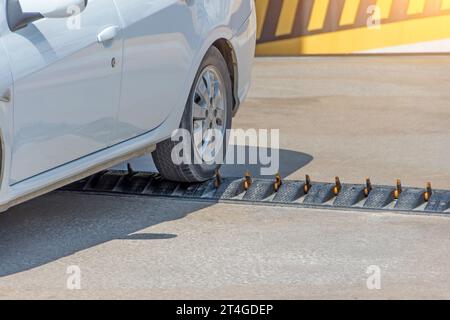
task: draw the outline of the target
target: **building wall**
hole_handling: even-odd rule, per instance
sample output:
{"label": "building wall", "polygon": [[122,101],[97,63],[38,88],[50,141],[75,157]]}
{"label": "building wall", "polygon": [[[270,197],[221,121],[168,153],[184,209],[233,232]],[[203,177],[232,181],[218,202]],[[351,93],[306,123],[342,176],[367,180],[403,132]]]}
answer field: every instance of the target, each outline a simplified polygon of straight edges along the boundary
{"label": "building wall", "polygon": [[336,54],[371,53],[387,53],[450,52],[450,0],[256,0],[258,20],[258,37],[257,54],[261,56],[268,55]]}

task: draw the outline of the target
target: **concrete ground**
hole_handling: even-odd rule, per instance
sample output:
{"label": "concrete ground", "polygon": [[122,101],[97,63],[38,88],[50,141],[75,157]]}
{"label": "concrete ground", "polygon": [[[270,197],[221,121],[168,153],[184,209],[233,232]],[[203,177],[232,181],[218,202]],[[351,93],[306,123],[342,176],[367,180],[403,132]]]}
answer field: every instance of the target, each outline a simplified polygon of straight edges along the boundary
{"label": "concrete ground", "polygon": [[237,128],[281,128],[281,153],[291,151],[302,152],[297,157],[297,163],[301,164],[306,154],[313,159],[305,166],[296,165],[292,158],[288,168],[281,167],[281,171],[291,178],[303,178],[307,172],[317,181],[333,181],[337,174],[345,181],[362,184],[366,177],[371,177],[374,183],[393,185],[398,177],[408,186],[424,187],[429,180],[437,188],[450,189],[450,68],[450,55],[446,56],[394,57],[345,57],[289,59],[259,59],[254,72],[254,83],[248,100],[234,123]]}
{"label": "concrete ground", "polygon": [[[337,298],[353,299],[370,298],[450,298],[450,217],[420,216],[385,213],[332,211],[192,202],[142,197],[118,197],[55,192],[14,208],[0,216],[0,298],[109,298],[252,299]],[[422,57],[374,57],[258,59],[254,73],[254,84],[248,100],[233,123],[236,128],[281,128],[281,172],[285,177],[302,178],[306,172],[318,181],[330,181],[338,174],[343,181],[360,182],[370,175],[374,183],[389,184],[402,177],[405,185],[421,186],[428,180],[436,187],[450,189],[450,165],[446,158],[450,145],[450,129],[447,124],[450,119],[450,89],[450,56]],[[68,290],[66,281],[74,279],[66,272],[74,265],[81,271],[81,290]],[[226,165],[224,175],[240,176],[246,167]],[[132,162],[136,169],[150,169],[150,159],[142,158]],[[380,289],[369,290],[367,282],[374,283],[379,270]],[[259,166],[251,166],[256,175]]]}

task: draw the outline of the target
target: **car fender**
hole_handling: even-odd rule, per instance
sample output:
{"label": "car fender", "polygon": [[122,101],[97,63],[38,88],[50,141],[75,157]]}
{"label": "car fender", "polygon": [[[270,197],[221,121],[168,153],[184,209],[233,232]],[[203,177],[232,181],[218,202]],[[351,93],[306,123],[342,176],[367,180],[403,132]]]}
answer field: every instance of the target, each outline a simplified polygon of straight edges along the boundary
{"label": "car fender", "polygon": [[157,129],[160,133],[158,136],[157,143],[165,140],[171,136],[175,128],[178,128],[182,118],[190,92],[199,68],[207,52],[216,41],[220,39],[224,39],[230,42],[233,36],[233,31],[227,27],[218,27],[210,32],[195,56],[192,64],[182,92],[175,107],[167,119]]}

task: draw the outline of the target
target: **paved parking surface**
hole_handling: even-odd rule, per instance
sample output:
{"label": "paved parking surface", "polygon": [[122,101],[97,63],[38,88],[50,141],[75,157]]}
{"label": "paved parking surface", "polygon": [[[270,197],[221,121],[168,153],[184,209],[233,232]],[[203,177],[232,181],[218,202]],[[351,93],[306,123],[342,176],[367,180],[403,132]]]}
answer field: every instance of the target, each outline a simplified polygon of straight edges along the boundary
{"label": "paved parking surface", "polygon": [[[446,56],[404,57],[351,57],[272,59],[260,59],[254,72],[254,82],[250,98],[235,122],[236,127],[281,128],[281,155],[295,151],[299,154],[289,154],[290,163],[281,169],[284,174],[294,178],[302,178],[306,172],[319,181],[332,181],[337,174],[345,181],[360,183],[370,176],[375,184],[393,184],[400,177],[405,185],[424,187],[428,180],[437,188],[450,189],[450,127],[450,55]],[[302,167],[305,157],[313,159]]]}
{"label": "paved parking surface", "polygon": [[[205,203],[149,198],[99,196],[55,192],[14,208],[0,216],[0,298],[351,298],[450,298],[450,217],[415,216],[398,214],[331,211]],[[284,177],[301,178],[306,172],[319,181],[330,181],[337,175],[347,182],[361,182],[369,175],[376,184],[392,184],[396,178],[402,178],[405,184],[421,187],[427,181],[440,188],[450,189],[450,163],[447,159],[450,148],[450,89],[450,56],[394,57],[258,59],[254,74],[254,84],[248,100],[235,120],[235,128],[281,128],[281,172]],[[81,272],[81,290],[67,290],[67,269],[76,265]],[[366,283],[369,276],[366,272],[371,265],[380,271],[381,290],[369,290]],[[240,176],[247,167],[227,165],[223,171],[225,175]],[[150,158],[141,158],[133,162],[134,169],[151,169]],[[259,171],[258,166],[250,166],[255,176]]]}
{"label": "paved parking surface", "polygon": [[[450,222],[448,218],[365,213],[303,210],[286,208],[252,207],[221,204],[217,205],[192,202],[129,197],[102,197],[86,195],[56,193],[23,205],[0,217],[0,225],[9,229],[0,236],[1,263],[0,297],[63,298],[271,298],[449,298],[450,261],[449,256],[450,241],[449,236]],[[81,291],[66,290],[67,268],[72,265],[80,266],[81,274]],[[374,264],[381,271],[381,290],[368,290],[366,270]]]}

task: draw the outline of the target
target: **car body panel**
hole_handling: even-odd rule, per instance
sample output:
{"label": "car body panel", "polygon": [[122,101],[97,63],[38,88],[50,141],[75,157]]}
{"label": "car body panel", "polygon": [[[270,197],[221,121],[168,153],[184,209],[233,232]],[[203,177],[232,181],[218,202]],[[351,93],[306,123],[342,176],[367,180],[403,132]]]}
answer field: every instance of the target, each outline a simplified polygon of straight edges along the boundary
{"label": "car body panel", "polygon": [[[92,76],[97,72],[98,81],[110,77],[114,78],[113,72],[122,72],[123,81],[117,89],[115,80],[98,90],[87,89],[87,98],[106,92],[111,102],[109,110],[100,109],[92,113],[92,104],[82,105],[80,113],[72,115],[70,119],[61,120],[60,124],[66,124],[69,120],[78,125],[78,142],[88,139],[88,146],[73,145],[69,139],[62,152],[73,147],[87,154],[80,157],[74,154],[58,163],[42,163],[33,169],[50,168],[34,176],[30,170],[26,179],[23,171],[12,171],[13,154],[22,148],[14,145],[23,122],[15,129],[14,121],[17,93],[28,92],[24,88],[34,88],[26,81],[35,80],[38,73],[47,68],[36,67],[37,60],[33,60],[35,71],[20,72],[24,67],[12,62],[8,73],[8,58],[0,51],[0,71],[6,70],[0,77],[0,89],[9,87],[13,92],[11,103],[0,103],[0,124],[2,143],[2,158],[3,172],[0,193],[0,209],[4,210],[11,206],[59,187],[67,183],[106,168],[117,161],[123,161],[140,153],[153,150],[156,144],[168,138],[179,125],[194,78],[206,52],[219,39],[225,39],[234,50],[236,69],[236,103],[244,99],[250,84],[250,71],[253,59],[256,34],[253,0],[224,0],[210,1],[206,0],[128,1],[139,6],[134,7],[123,0],[113,0],[119,17],[120,35],[109,49],[117,55],[118,67],[107,73],[98,73],[98,65],[110,61],[111,55],[104,54],[92,60]],[[77,74],[80,65],[61,63],[64,58],[85,57],[75,47],[69,48],[72,43],[84,50],[92,50],[93,45],[91,36],[88,40],[82,38],[78,41],[67,42],[68,46],[59,49],[65,54],[57,55],[50,66],[58,72],[64,72],[67,77],[61,84],[75,85],[74,79],[86,79],[90,73],[85,70]],[[137,25],[151,26],[154,21],[165,22],[161,17],[167,17],[164,7],[172,14],[177,12],[183,16],[184,20],[175,15],[168,23],[185,21],[187,28],[179,24],[179,31],[170,26],[158,29],[160,33],[134,29]],[[131,92],[137,95],[147,95],[148,100],[159,95],[143,84],[147,80],[155,85],[156,90],[159,84],[165,94],[170,96],[170,103],[137,104],[147,99],[126,95]],[[5,12],[0,12],[1,43],[10,32],[5,20]],[[48,86],[47,91],[58,85],[51,79],[46,79],[47,83],[39,83],[37,87]],[[98,134],[90,135],[84,131],[84,124],[92,124]],[[150,64],[142,69],[155,73],[150,76],[138,72],[139,65],[146,62]],[[139,53],[143,52],[157,54],[157,63]],[[28,143],[35,148],[34,154],[45,156],[47,151]],[[150,7],[155,3],[162,7],[153,7],[156,18],[153,22]],[[111,23],[106,23],[96,29],[98,33]],[[95,3],[103,0],[96,0],[88,3],[86,10]],[[175,86],[169,80],[179,76]],[[38,96],[34,101],[38,106],[42,98]],[[171,46],[166,52],[161,43]],[[174,66],[170,65],[170,58],[175,58]],[[0,0],[0,6],[4,7],[6,0]],[[50,132],[44,140],[51,141]],[[47,72],[46,77],[52,77],[53,73]],[[28,117],[24,106],[22,112]],[[12,83],[11,73],[16,81]],[[142,22],[143,17],[150,20]],[[165,74],[170,66],[169,75]],[[111,101],[117,98],[117,104]],[[36,112],[35,116],[44,116]],[[187,20],[190,12],[191,21]],[[116,112],[112,117],[110,111]],[[166,87],[175,88],[169,91]],[[29,109],[34,104],[28,104]],[[32,24],[39,25],[39,21]],[[30,141],[36,138],[29,137]]]}
{"label": "car body panel", "polygon": [[112,58],[120,60],[122,53],[122,41],[113,41],[106,44],[97,42],[98,33],[109,26],[120,25],[119,17],[112,0],[97,0],[91,2],[79,17],[80,21],[79,26],[69,26],[70,21],[66,19],[41,19],[15,32],[6,32],[2,37],[4,45],[8,52],[14,80],[14,140],[10,183],[16,183],[109,146],[111,131],[114,127],[119,102],[121,74],[120,68],[111,68]]}
{"label": "car body panel", "polygon": [[[157,0],[150,3],[145,0],[114,0],[121,14],[123,23],[124,45],[122,92],[116,132],[113,140],[117,143],[149,131],[157,127],[165,120],[172,110],[181,89],[184,85],[192,59],[192,56],[200,41],[193,29],[193,24],[191,16],[191,9],[178,0]],[[174,23],[165,23],[171,19],[175,20]],[[182,29],[178,25],[183,25]]]}
{"label": "car body panel", "polygon": [[[13,110],[11,107],[14,97],[12,93],[13,87],[13,80],[7,53],[3,45],[2,39],[0,37],[0,96],[4,101],[0,101],[0,132],[1,162],[0,181],[3,182],[5,176],[9,177],[9,170],[11,162],[11,150],[12,144],[10,143],[13,139],[14,134],[12,125],[13,121]],[[1,192],[2,188],[0,188],[0,196]]]}
{"label": "car body panel", "polygon": [[[124,40],[122,91],[120,108],[114,142],[119,142],[144,133],[159,126],[169,115],[178,103],[180,97],[186,98],[183,88],[189,85],[190,76],[192,76],[192,65],[211,31],[224,26],[232,26],[228,39],[233,34],[251,12],[250,1],[233,1],[225,0],[203,1],[157,0],[150,2],[146,0],[114,0],[121,15]],[[237,21],[230,24],[230,20]]]}
{"label": "car body panel", "polygon": [[237,81],[237,91],[235,94],[238,100],[238,104],[245,99],[250,89],[253,64],[253,60],[247,57],[253,57],[256,49],[256,37],[257,23],[256,12],[254,9],[251,15],[234,35],[231,40],[231,44],[234,49],[237,61],[236,62],[239,67]]}

